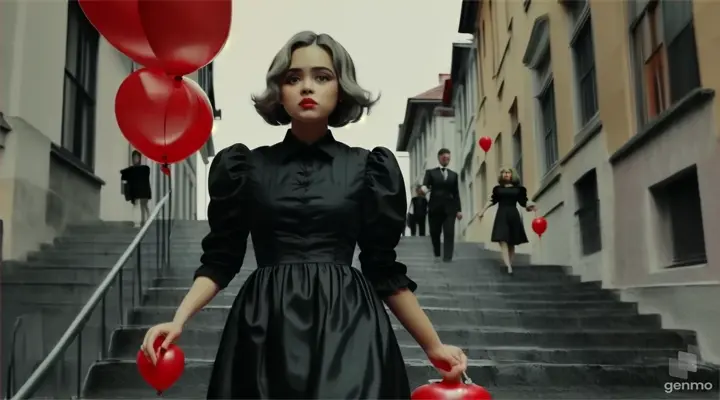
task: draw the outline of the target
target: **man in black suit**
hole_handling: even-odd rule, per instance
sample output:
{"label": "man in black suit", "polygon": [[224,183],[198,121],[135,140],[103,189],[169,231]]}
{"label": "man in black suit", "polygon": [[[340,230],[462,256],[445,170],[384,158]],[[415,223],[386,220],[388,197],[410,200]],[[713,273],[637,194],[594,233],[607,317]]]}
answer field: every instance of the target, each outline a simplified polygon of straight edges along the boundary
{"label": "man in black suit", "polygon": [[428,217],[430,234],[435,258],[441,257],[440,242],[440,235],[443,234],[443,261],[448,262],[452,260],[454,245],[454,230],[455,220],[461,220],[462,216],[459,192],[459,178],[457,173],[447,168],[450,161],[451,153],[447,148],[439,149],[438,156],[439,167],[426,170],[422,188],[424,193],[430,193],[430,198],[428,206]]}

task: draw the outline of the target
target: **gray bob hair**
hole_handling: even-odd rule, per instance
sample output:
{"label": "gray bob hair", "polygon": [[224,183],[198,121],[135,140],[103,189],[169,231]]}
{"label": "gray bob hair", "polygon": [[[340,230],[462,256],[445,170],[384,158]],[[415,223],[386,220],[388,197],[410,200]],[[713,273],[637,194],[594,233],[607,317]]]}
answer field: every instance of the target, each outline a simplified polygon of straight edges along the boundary
{"label": "gray bob hair", "polygon": [[351,57],[344,47],[327,34],[319,34],[309,31],[303,31],[293,36],[276,55],[269,68],[266,78],[266,88],[261,94],[251,96],[255,108],[258,113],[268,124],[276,126],[285,125],[291,123],[291,118],[284,108],[281,102],[281,88],[284,76],[290,66],[292,54],[294,50],[316,44],[328,52],[331,57],[338,80],[340,92],[338,104],[329,117],[328,125],[332,127],[340,127],[359,121],[365,113],[369,114],[371,108],[379,100],[379,96],[373,100],[371,93],[360,86],[356,80],[356,70]]}
{"label": "gray bob hair", "polygon": [[[519,175],[514,168],[504,167],[499,171],[498,178],[498,183],[500,184],[509,183],[513,185],[514,186],[519,186],[521,182],[520,181],[520,177]],[[509,182],[506,182],[503,178],[503,173],[506,173],[504,172],[508,172],[511,174],[511,178]]]}

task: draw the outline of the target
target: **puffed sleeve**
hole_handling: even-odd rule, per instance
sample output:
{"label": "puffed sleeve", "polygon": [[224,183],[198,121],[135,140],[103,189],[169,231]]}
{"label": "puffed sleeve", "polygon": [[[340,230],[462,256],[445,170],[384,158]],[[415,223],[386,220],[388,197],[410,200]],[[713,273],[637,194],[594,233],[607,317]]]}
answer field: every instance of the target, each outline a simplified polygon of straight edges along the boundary
{"label": "puffed sleeve", "polygon": [[359,258],[363,272],[381,298],[385,298],[404,288],[414,291],[417,287],[416,283],[406,276],[407,268],[404,264],[397,262],[395,249],[405,228],[405,212],[407,208],[407,202],[404,179],[394,154],[388,148],[378,147],[370,152],[367,159],[365,175],[366,186],[362,218],[363,224],[358,243],[361,252]]}
{"label": "puffed sleeve", "polygon": [[194,279],[201,277],[207,277],[217,284],[220,289],[224,289],[239,271],[242,265],[246,251],[249,232],[249,221],[247,217],[249,213],[249,175],[252,168],[251,159],[251,152],[245,145],[237,144],[218,152],[211,164],[208,179],[208,184],[210,200],[208,207],[207,216],[210,227],[210,231],[202,242],[203,254],[201,258],[201,265],[195,272]]}
{"label": "puffed sleeve", "polygon": [[517,200],[518,204],[523,207],[527,207],[528,203],[528,197],[526,188],[522,186],[519,187],[519,188]]}
{"label": "puffed sleeve", "polygon": [[498,200],[498,194],[497,196],[498,187],[500,186],[494,186],[490,197],[490,201],[491,205],[493,205],[497,204]]}

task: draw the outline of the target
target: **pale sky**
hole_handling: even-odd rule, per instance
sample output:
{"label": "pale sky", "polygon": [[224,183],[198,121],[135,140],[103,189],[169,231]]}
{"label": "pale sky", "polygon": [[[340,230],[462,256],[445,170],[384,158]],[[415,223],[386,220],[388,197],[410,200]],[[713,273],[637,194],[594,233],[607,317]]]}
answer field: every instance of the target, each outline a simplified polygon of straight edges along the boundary
{"label": "pale sky", "polygon": [[[242,142],[250,148],[276,143],[282,139],[287,128],[268,126],[251,106],[250,95],[264,90],[265,74],[275,54],[295,33],[306,30],[330,34],[346,48],[355,62],[359,83],[367,89],[382,96],[369,117],[359,123],[333,130],[335,137],[348,145],[369,148],[384,146],[394,151],[397,138],[397,125],[403,122],[407,98],[421,93],[439,84],[437,74],[450,72],[452,42],[466,40],[468,36],[457,33],[461,1],[375,0],[352,1],[324,0],[291,1],[285,0],[247,1],[234,0],[233,23],[228,43],[215,61],[215,95],[217,106],[223,113],[223,119],[217,122],[213,136],[216,152],[235,143]],[[206,180],[207,168],[200,162],[198,173],[198,219],[205,219],[208,198]],[[398,159],[408,182],[409,165],[406,153],[399,153]]]}

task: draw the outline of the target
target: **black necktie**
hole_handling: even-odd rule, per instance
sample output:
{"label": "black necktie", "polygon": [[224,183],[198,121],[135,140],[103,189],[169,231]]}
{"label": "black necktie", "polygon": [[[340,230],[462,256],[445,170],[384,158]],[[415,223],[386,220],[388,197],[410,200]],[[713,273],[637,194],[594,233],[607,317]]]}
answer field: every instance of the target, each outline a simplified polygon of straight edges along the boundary
{"label": "black necktie", "polygon": [[441,168],[441,173],[443,177],[444,180],[448,179],[447,178],[446,168]]}

